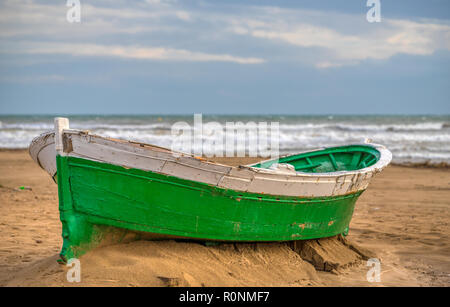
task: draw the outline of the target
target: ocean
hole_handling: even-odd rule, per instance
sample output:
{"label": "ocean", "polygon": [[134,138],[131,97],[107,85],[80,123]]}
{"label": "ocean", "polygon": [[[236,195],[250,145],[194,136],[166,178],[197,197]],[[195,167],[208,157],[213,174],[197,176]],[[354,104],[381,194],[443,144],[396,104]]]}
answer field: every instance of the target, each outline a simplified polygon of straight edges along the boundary
{"label": "ocean", "polygon": [[[366,138],[370,138],[374,143],[383,144],[393,152],[393,161],[399,164],[422,163],[428,163],[435,164],[439,163],[450,164],[450,115],[438,116],[339,116],[332,115],[326,116],[224,116],[203,115],[203,123],[214,121],[225,125],[226,122],[279,122],[279,146],[280,154],[287,154],[325,146],[358,143],[362,142]],[[173,139],[171,132],[172,125],[177,122],[183,121],[193,125],[193,115],[185,116],[152,115],[138,116],[78,116],[69,116],[71,128],[89,130],[93,133],[116,138],[127,139],[148,143],[170,148]],[[36,116],[0,116],[0,148],[27,148],[33,138],[43,132],[53,129],[53,116]]]}

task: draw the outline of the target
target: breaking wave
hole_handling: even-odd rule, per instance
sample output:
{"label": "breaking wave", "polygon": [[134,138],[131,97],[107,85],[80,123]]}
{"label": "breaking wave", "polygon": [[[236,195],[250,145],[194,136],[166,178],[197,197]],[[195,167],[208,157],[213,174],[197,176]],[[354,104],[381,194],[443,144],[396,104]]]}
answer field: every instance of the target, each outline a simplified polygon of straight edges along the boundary
{"label": "breaking wave", "polygon": [[[393,159],[395,163],[442,163],[450,164],[450,116],[405,117],[397,116],[294,116],[204,116],[203,123],[214,121],[224,124],[229,121],[242,122],[279,122],[280,133],[279,138],[280,154],[292,153],[319,147],[352,143],[360,143],[366,138],[370,138],[373,142],[385,145],[393,152]],[[89,130],[95,133],[115,138],[131,139],[170,148],[173,139],[171,133],[172,126],[175,122],[182,121],[192,124],[192,116],[78,116],[71,118],[71,128]],[[27,148],[33,138],[43,132],[53,129],[53,118],[46,116],[0,116],[0,148]]]}

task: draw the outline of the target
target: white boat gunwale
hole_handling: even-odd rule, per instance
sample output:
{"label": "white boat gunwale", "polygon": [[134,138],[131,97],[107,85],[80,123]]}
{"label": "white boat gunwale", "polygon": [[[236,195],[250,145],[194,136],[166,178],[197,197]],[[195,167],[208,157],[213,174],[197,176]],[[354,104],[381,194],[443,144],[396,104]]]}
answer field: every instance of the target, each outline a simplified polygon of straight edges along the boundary
{"label": "white boat gunwale", "polygon": [[[303,197],[319,197],[345,195],[364,190],[368,184],[373,175],[379,172],[390,163],[392,156],[391,152],[381,145],[369,143],[351,145],[369,146],[377,150],[380,154],[378,161],[371,166],[356,170],[319,173],[308,173],[304,172],[284,173],[277,170],[253,167],[254,164],[235,167],[209,161],[204,158],[196,157],[192,154],[172,151],[166,148],[138,142],[115,139],[92,134],[88,131],[68,129],[68,121],[66,127],[59,128],[59,148],[54,132],[47,132],[34,139],[30,146],[30,156],[53,177],[56,172],[56,150],[53,157],[48,156],[52,154],[50,150],[46,150],[43,156],[44,148],[55,144],[58,154],[65,156],[77,157],[95,161],[113,164],[129,168],[136,168],[209,184],[222,188],[236,190],[244,192]],[[71,148],[66,153],[63,149],[64,140],[70,140]],[[309,153],[323,150],[327,148],[320,148],[302,152]],[[50,159],[53,159],[55,166],[47,170]],[[302,154],[298,153],[282,157],[287,157]],[[260,162],[271,161],[275,159],[270,159]]]}

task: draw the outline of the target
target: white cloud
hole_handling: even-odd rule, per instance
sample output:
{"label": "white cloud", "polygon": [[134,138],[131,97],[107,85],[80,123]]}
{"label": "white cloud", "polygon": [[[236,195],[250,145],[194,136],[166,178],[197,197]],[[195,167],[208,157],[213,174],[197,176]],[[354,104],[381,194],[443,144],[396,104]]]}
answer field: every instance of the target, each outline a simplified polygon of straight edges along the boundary
{"label": "white cloud", "polygon": [[[26,52],[32,54],[68,54],[76,56],[106,56],[126,58],[174,61],[220,61],[254,65],[266,61],[297,61],[323,69],[357,64],[367,60],[385,60],[399,54],[428,56],[441,49],[450,50],[450,26],[448,21],[398,20],[383,18],[381,23],[371,24],[366,21],[364,11],[359,15],[270,7],[246,6],[244,11],[238,5],[229,10],[219,10],[211,6],[199,6],[193,9],[174,0],[118,1],[100,0],[89,3],[82,2],[81,24],[71,24],[66,21],[67,8],[64,1],[60,4],[38,4],[30,0],[7,0],[0,4],[0,46],[10,46],[8,52]],[[59,43],[36,44],[35,41]],[[265,46],[272,48],[267,53]]]}
{"label": "white cloud", "polygon": [[264,59],[252,57],[239,57],[226,54],[212,54],[179,49],[156,47],[126,46],[116,45],[84,44],[58,43],[26,43],[16,50],[9,48],[1,48],[0,52],[5,53],[49,54],[59,54],[75,56],[92,56],[115,57],[130,59],[151,60],[191,61],[196,62],[232,62],[242,64],[256,64],[263,63]]}
{"label": "white cloud", "polygon": [[[314,65],[319,68],[339,67],[346,65],[354,65],[363,60],[371,59],[384,60],[398,54],[425,55],[430,55],[439,49],[450,50],[450,26],[446,24],[384,19],[382,23],[371,27],[363,24],[368,22],[355,20],[355,26],[361,26],[362,31],[355,34],[344,33],[329,27],[309,23],[295,22],[292,17],[293,11],[278,10],[268,10],[270,15],[261,14],[258,18],[250,19],[233,19],[228,29],[235,34],[249,36],[270,41],[283,43],[304,48],[310,48],[315,47],[324,49],[325,53],[317,54]],[[302,15],[308,14],[297,10],[298,20],[303,20]],[[333,18],[337,19],[345,17],[337,14]]]}
{"label": "white cloud", "polygon": [[354,62],[352,63],[348,62],[344,64],[344,63],[333,62],[329,62],[325,61],[326,62],[318,62],[314,65],[318,68],[323,69],[330,68],[334,68],[341,67],[347,65],[355,65],[358,63]]}
{"label": "white cloud", "polygon": [[139,3],[138,6],[124,2],[110,2],[119,5],[114,7],[96,6],[81,1],[81,24],[71,24],[66,21],[67,8],[64,1],[58,5],[52,4],[39,4],[32,1],[16,0],[8,0],[0,4],[0,37],[31,36],[51,36],[57,38],[70,36],[74,37],[78,36],[88,38],[104,34],[125,33],[153,32],[163,29],[175,29],[172,24],[174,20],[182,22],[191,22],[192,18],[190,12],[172,6],[172,2],[160,1],[152,1],[148,3]]}

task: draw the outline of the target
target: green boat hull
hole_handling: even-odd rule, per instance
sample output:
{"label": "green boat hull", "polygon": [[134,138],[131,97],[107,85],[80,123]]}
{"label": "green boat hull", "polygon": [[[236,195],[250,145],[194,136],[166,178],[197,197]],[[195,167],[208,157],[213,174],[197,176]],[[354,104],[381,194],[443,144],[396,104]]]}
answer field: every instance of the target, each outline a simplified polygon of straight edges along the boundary
{"label": "green boat hull", "polygon": [[161,236],[186,238],[209,241],[285,241],[310,239],[333,236],[347,231],[353,212],[356,200],[363,191],[340,196],[304,198],[250,193],[221,188],[212,185],[138,169],[132,169],[106,163],[102,163],[80,158],[56,155],[60,216],[63,226],[63,246],[60,257],[64,260],[80,256],[85,252],[101,243],[107,235],[112,235],[115,241],[122,241],[128,233],[143,234],[156,234]]}

